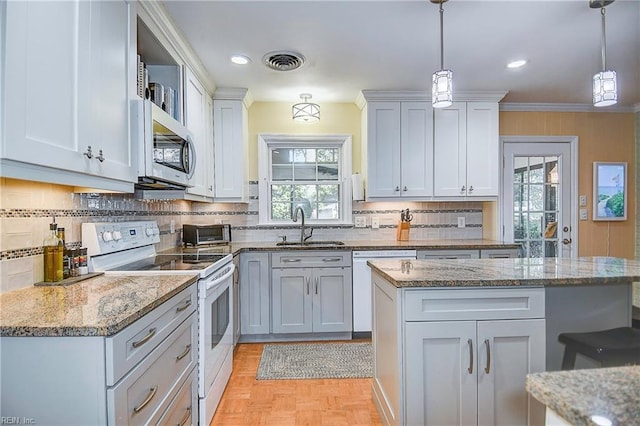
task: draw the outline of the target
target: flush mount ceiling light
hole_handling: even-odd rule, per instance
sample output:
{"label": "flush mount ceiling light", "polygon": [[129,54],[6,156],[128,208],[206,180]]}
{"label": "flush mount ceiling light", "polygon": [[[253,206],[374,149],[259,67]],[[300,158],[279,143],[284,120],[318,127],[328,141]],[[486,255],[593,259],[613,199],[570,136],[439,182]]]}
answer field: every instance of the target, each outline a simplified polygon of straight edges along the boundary
{"label": "flush mount ceiling light", "polygon": [[319,105],[307,101],[312,98],[312,94],[304,93],[299,96],[303,101],[303,102],[292,105],[292,117],[294,121],[306,123],[314,123],[320,121],[320,112]]}
{"label": "flush mount ceiling light", "polygon": [[252,61],[248,57],[247,56],[241,55],[232,55],[230,59],[232,63],[240,65],[245,65]]}
{"label": "flush mount ceiling light", "polygon": [[601,29],[602,27],[601,45],[602,70],[593,76],[593,105],[596,107],[601,107],[613,105],[617,103],[617,85],[616,72],[612,70],[607,70],[606,65],[606,42],[605,19],[605,7],[615,0],[590,0],[589,5],[592,8],[599,8],[601,12]]}
{"label": "flush mount ceiling light", "polygon": [[433,3],[439,5],[440,21],[440,70],[436,71],[432,76],[432,106],[435,108],[443,108],[452,105],[453,98],[452,93],[452,71],[444,68],[443,53],[444,49],[443,44],[443,12],[444,14],[443,4],[448,0],[429,0]]}

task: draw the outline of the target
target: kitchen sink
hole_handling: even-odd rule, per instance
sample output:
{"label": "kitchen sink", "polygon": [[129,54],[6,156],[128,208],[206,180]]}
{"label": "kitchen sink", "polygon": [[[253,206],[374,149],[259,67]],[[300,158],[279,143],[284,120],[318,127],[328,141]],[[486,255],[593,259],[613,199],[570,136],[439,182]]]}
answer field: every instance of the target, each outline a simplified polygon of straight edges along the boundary
{"label": "kitchen sink", "polygon": [[344,245],[344,242],[338,241],[334,241],[326,240],[328,241],[319,240],[314,241],[306,241],[302,243],[299,241],[282,241],[275,244],[278,246],[340,246]]}

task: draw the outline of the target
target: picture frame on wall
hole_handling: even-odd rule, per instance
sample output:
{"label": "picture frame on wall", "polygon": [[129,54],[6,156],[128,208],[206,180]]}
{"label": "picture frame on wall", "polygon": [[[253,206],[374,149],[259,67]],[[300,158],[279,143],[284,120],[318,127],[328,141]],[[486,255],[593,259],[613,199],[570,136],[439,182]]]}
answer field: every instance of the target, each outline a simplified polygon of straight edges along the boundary
{"label": "picture frame on wall", "polygon": [[593,169],[593,221],[623,221],[627,219],[627,162],[594,162]]}

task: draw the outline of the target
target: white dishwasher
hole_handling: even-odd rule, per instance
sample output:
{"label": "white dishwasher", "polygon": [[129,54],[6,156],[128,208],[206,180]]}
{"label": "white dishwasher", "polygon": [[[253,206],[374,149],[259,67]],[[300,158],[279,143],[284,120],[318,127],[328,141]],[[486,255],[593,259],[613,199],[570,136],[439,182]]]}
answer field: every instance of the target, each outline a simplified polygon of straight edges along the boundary
{"label": "white dishwasher", "polygon": [[416,250],[370,250],[365,251],[352,251],[353,269],[353,329],[354,333],[372,331],[372,293],[371,274],[370,267],[365,263],[369,260],[378,259],[416,259]]}

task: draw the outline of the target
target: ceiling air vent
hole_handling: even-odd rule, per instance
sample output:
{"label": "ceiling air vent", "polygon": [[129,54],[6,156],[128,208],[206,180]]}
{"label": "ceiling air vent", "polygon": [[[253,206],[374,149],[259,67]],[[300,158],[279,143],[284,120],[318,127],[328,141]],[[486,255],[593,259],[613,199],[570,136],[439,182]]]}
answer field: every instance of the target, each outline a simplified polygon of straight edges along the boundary
{"label": "ceiling air vent", "polygon": [[265,65],[272,69],[279,71],[290,71],[299,68],[306,61],[303,55],[296,52],[288,51],[277,51],[268,53],[262,58]]}

